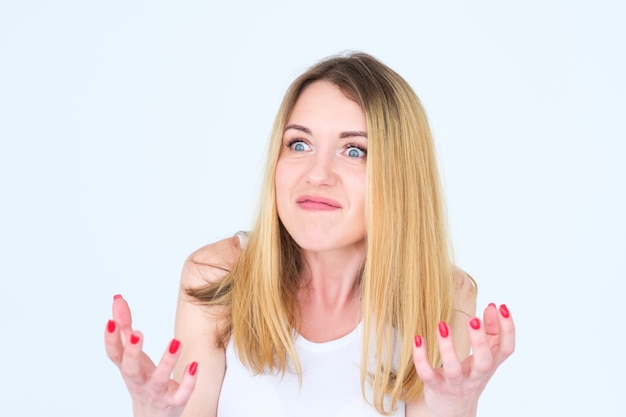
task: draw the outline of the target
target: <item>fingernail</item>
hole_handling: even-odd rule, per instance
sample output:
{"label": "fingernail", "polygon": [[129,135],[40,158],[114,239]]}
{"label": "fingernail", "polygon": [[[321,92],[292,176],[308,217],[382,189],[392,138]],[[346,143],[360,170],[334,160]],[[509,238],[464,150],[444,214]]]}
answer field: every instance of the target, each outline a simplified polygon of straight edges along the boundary
{"label": "fingernail", "polygon": [[171,354],[175,354],[178,350],[180,345],[180,341],[176,339],[172,339],[172,340],[169,347],[169,353]]}
{"label": "fingernail", "polygon": [[449,333],[449,329],[446,323],[442,321],[443,322],[440,322],[438,327],[440,335],[445,338],[448,337]]}
{"label": "fingernail", "polygon": [[138,343],[140,339],[140,337],[134,333],[132,333],[130,337],[130,343],[134,345]]}
{"label": "fingernail", "polygon": [[418,335],[414,337],[414,343],[417,348],[420,348],[423,342],[422,337]]}
{"label": "fingernail", "polygon": [[474,318],[470,320],[470,325],[472,329],[476,330],[480,329],[481,324],[479,319],[478,318]]}
{"label": "fingernail", "polygon": [[504,318],[508,318],[510,317],[510,313],[508,309],[505,304],[502,304],[499,309],[501,314]]}
{"label": "fingernail", "polygon": [[122,295],[121,294],[117,294],[113,296],[113,299],[116,300],[122,298]]}
{"label": "fingernail", "polygon": [[197,371],[198,363],[196,362],[192,362],[190,366],[188,371],[191,376],[195,375]]}
{"label": "fingernail", "polygon": [[491,307],[497,308],[496,304],[492,302],[493,303],[489,303],[488,306]]}
{"label": "fingernail", "polygon": [[113,333],[115,330],[116,326],[115,321],[111,320],[109,320],[107,324],[107,330],[109,333]]}

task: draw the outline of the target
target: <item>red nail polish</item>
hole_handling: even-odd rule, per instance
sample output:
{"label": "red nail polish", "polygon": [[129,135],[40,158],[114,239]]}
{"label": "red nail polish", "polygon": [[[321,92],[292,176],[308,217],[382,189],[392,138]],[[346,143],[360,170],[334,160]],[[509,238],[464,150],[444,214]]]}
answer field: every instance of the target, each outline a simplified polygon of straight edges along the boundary
{"label": "red nail polish", "polygon": [[493,303],[489,303],[488,306],[491,307],[497,308],[496,304],[492,302]]}
{"label": "red nail polish", "polygon": [[414,337],[414,343],[417,348],[420,348],[422,345],[423,341],[421,336],[418,335]]}
{"label": "red nail polish", "polygon": [[115,331],[116,325],[115,321],[111,320],[109,320],[107,324],[107,330],[109,333],[113,333]]}
{"label": "red nail polish", "polygon": [[191,376],[195,375],[197,371],[198,363],[196,362],[192,362],[190,366],[188,371]]}
{"label": "red nail polish", "polygon": [[440,335],[444,338],[448,337],[449,333],[449,329],[446,323],[444,322],[440,322],[438,327]]}
{"label": "red nail polish", "polygon": [[508,309],[505,304],[502,304],[499,309],[501,314],[504,318],[508,318],[510,317],[510,313]]}
{"label": "red nail polish", "polygon": [[121,294],[117,294],[115,295],[114,295],[113,299],[116,300],[122,298],[122,295]]}
{"label": "red nail polish", "polygon": [[178,350],[180,345],[180,341],[176,339],[172,339],[172,340],[169,347],[169,353],[171,354],[175,354]]}
{"label": "red nail polish", "polygon": [[130,343],[134,345],[138,343],[140,339],[140,337],[134,333],[132,333],[130,337]]}
{"label": "red nail polish", "polygon": [[470,325],[472,329],[476,330],[480,329],[481,323],[479,319],[478,318],[474,318],[470,320]]}

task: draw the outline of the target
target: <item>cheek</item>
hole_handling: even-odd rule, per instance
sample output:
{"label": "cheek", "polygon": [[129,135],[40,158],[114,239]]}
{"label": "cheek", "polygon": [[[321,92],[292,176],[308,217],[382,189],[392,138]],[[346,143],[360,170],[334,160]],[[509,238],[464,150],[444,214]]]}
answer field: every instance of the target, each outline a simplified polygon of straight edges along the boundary
{"label": "cheek", "polygon": [[366,213],[366,190],[367,188],[365,178],[355,184],[354,201],[357,206],[357,210],[358,214],[356,220],[365,230],[366,219],[365,221]]}
{"label": "cheek", "polygon": [[275,182],[276,203],[279,217],[282,217],[281,213],[284,213],[285,206],[288,202],[291,188],[289,170],[279,161],[276,166],[274,184]]}
{"label": "cheek", "polygon": [[276,166],[275,173],[275,180],[274,178],[276,193],[276,197],[279,202],[284,194],[286,186],[285,185],[286,176],[285,175],[284,165],[279,161]]}
{"label": "cheek", "polygon": [[363,208],[365,204],[365,197],[367,186],[366,176],[365,172],[359,172],[354,175],[351,182],[352,186],[351,187],[354,200],[358,202]]}

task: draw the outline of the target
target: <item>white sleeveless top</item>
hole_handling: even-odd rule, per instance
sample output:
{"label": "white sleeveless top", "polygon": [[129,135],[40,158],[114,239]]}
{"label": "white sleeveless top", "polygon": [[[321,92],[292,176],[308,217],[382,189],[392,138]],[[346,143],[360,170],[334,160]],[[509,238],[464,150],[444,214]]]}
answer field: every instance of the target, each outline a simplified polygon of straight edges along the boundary
{"label": "white sleeveless top", "polygon": [[[369,403],[363,397],[360,379],[363,331],[361,322],[352,332],[338,339],[322,343],[311,342],[300,335],[296,336],[294,343],[302,368],[302,385],[299,384],[298,375],[289,369],[284,374],[274,373],[265,373],[256,375],[242,364],[231,341],[226,348],[226,371],[219,398],[217,417],[381,417],[371,403],[372,393],[371,387],[366,385],[366,393]],[[405,417],[405,404],[400,401],[397,408],[390,416]],[[235,235],[240,239],[240,244],[243,248],[247,241],[247,233],[239,232]]]}
{"label": "white sleeveless top", "polygon": [[[351,333],[338,339],[323,343],[314,343],[298,335],[295,340],[295,346],[303,369],[302,383],[300,387],[297,374],[288,370],[285,374],[267,373],[255,375],[241,363],[231,342],[226,348],[226,370],[218,405],[217,417],[371,417],[381,416],[372,405],[365,400],[361,391],[360,372],[362,334],[362,324],[359,324]],[[397,410],[390,415],[398,417],[405,417],[405,404],[399,401]],[[368,400],[371,400],[371,387],[367,389]]]}

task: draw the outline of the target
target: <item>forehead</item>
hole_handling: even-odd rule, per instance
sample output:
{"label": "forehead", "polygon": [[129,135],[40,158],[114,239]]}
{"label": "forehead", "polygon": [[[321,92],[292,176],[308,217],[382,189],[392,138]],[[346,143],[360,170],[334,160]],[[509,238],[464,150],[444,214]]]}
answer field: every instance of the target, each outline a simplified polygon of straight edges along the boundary
{"label": "forehead", "polygon": [[343,120],[348,123],[355,123],[359,124],[361,128],[365,128],[365,115],[361,107],[352,99],[348,96],[336,85],[328,81],[320,80],[312,83],[304,88],[300,94],[290,114],[289,123],[298,122],[303,122],[307,119],[313,121]]}

